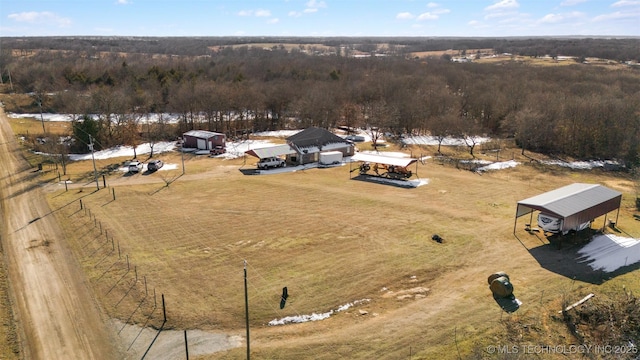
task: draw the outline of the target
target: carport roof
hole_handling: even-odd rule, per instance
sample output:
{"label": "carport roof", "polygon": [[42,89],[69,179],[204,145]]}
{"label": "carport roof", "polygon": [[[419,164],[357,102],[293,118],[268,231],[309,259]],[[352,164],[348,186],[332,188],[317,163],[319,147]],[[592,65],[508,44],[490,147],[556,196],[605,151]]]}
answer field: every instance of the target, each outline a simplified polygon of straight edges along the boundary
{"label": "carport roof", "polygon": [[395,157],[364,153],[358,153],[352,156],[352,161],[359,161],[375,163],[405,167],[408,166],[417,161],[417,159],[406,157]]}
{"label": "carport roof", "polygon": [[287,144],[282,144],[284,145],[279,145],[253,149],[244,152],[247,154],[261,159],[270,157],[274,157],[291,154],[295,154],[297,152],[291,146]]}
{"label": "carport roof", "polygon": [[576,214],[590,209],[596,213],[601,215],[613,210],[619,208],[622,194],[618,192],[597,184],[574,183],[524,200],[518,202],[516,218],[536,210],[563,218],[567,218]]}

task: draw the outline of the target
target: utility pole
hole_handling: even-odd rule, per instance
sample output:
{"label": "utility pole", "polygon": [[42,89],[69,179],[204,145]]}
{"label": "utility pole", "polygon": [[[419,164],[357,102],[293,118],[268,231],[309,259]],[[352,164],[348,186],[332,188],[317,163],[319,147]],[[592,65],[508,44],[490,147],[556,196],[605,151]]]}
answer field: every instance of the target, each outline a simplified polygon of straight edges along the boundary
{"label": "utility pole", "polygon": [[97,188],[98,191],[99,189],[99,184],[98,180],[97,171],[94,154],[94,148],[93,144],[92,137],[93,136],[89,135],[89,139],[90,143],[89,142],[89,147],[91,151],[92,158],[94,170],[94,176]]}
{"label": "utility pole", "polygon": [[[182,170],[182,173],[184,176],[185,172],[184,157],[184,153],[183,149],[180,149],[181,153]],[[245,271],[246,273],[246,268]],[[246,261],[245,262],[246,264]]]}
{"label": "utility pole", "polygon": [[40,113],[42,126],[43,130],[43,136],[47,135],[46,134],[42,110],[42,96],[39,94],[37,94],[37,99]]}
{"label": "utility pole", "polygon": [[247,262],[248,261],[244,260],[244,279],[245,301],[245,307],[246,327],[246,331],[247,353],[247,360],[250,360],[250,341],[249,318],[248,298],[247,283]]}

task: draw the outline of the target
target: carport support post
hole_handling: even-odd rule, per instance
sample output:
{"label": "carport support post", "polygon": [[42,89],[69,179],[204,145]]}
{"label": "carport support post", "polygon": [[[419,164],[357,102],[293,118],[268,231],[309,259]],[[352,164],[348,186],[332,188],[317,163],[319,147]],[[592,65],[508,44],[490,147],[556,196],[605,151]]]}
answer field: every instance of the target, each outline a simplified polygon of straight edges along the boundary
{"label": "carport support post", "polygon": [[112,188],[112,196],[114,201],[116,200],[115,189],[116,188]]}
{"label": "carport support post", "polygon": [[102,175],[103,183],[103,188],[104,188],[108,187],[106,185],[106,178],[104,174]]}

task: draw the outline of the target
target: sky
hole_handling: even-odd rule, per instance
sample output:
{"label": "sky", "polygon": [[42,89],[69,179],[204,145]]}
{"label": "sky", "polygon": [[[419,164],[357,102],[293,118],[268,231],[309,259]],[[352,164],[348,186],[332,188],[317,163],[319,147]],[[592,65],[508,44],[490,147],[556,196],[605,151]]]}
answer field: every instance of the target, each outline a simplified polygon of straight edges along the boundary
{"label": "sky", "polygon": [[518,36],[640,36],[640,0],[445,0],[435,1],[413,0],[0,0],[0,36],[14,37],[31,36],[315,36],[426,36],[495,37]]}

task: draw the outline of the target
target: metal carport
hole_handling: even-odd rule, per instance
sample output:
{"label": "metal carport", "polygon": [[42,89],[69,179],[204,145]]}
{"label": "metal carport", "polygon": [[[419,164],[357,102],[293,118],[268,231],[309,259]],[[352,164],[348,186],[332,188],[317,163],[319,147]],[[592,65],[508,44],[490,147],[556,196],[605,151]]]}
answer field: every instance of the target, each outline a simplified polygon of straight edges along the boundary
{"label": "metal carport", "polygon": [[253,149],[244,152],[247,154],[256,157],[260,159],[271,157],[275,157],[292,154],[296,154],[296,150],[291,147],[291,146],[287,144],[279,145]]}
{"label": "metal carport", "polygon": [[563,219],[563,225],[561,231],[565,231],[573,228],[581,224],[592,220],[609,212],[617,209],[616,222],[617,224],[622,195],[621,193],[597,184],[574,183],[518,202],[514,224],[514,234],[516,230],[518,217],[528,214],[532,214],[535,210]]}

